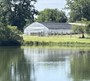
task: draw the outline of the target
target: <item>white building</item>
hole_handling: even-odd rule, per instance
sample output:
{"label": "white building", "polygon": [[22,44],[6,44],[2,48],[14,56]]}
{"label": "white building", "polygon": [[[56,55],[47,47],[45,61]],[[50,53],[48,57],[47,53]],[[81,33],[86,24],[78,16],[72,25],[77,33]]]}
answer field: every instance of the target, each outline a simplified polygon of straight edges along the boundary
{"label": "white building", "polygon": [[45,35],[45,36],[49,35],[53,35],[66,34],[70,34],[72,32],[71,25],[67,23],[46,23],[44,22],[42,23],[35,22],[29,25],[29,26],[24,29],[24,34],[29,35],[37,35],[41,36]]}

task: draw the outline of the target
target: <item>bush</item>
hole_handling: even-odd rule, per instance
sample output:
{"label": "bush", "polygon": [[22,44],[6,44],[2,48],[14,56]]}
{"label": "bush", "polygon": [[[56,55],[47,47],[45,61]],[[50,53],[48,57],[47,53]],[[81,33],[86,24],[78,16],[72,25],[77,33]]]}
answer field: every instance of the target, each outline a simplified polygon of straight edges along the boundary
{"label": "bush", "polygon": [[0,46],[21,46],[21,43],[15,40],[9,40],[5,41],[1,41]]}
{"label": "bush", "polygon": [[86,32],[89,36],[90,35],[90,21],[86,27]]}
{"label": "bush", "polygon": [[23,40],[24,39],[20,36],[21,32],[16,28],[18,27],[12,26],[5,26],[1,25],[0,30],[0,45],[3,46],[20,46],[22,44]]}

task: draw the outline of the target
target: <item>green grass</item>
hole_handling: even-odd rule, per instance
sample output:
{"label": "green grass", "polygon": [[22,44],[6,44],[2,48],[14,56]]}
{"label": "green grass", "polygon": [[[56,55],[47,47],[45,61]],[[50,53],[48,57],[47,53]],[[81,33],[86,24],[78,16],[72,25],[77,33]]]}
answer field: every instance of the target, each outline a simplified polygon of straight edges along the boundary
{"label": "green grass", "polygon": [[[23,38],[25,42],[38,42],[43,43],[41,42],[48,43],[52,43],[50,42],[57,44],[81,44],[81,45],[85,44],[90,45],[90,39],[89,39],[83,38],[85,39],[79,38],[79,35],[71,35],[73,36],[68,35],[56,36],[45,36],[47,37],[43,36],[45,37],[41,36],[43,37],[35,36],[28,36],[24,35]],[[86,36],[87,38],[87,35]]]}

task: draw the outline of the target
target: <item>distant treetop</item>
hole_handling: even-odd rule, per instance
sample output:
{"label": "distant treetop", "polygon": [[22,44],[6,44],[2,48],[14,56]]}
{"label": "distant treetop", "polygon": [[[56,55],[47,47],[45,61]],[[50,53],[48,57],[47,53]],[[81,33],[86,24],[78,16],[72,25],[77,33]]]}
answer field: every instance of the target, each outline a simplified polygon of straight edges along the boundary
{"label": "distant treetop", "polygon": [[57,9],[44,9],[44,10],[39,12],[38,17],[36,20],[36,21],[41,22],[67,22],[67,18],[65,14],[65,12],[61,11],[60,11]]}

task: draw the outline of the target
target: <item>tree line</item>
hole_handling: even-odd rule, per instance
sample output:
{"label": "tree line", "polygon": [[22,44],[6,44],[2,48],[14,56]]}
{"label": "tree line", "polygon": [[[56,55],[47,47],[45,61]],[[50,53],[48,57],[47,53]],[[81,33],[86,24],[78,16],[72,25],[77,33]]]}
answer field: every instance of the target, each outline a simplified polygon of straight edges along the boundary
{"label": "tree line", "polygon": [[[3,40],[4,42],[10,40],[8,41],[13,40],[17,40],[21,41],[23,39],[20,36],[21,32],[22,33],[25,26],[25,25],[29,23],[29,24],[35,21],[42,22],[62,22],[64,23],[69,21],[70,22],[75,22],[84,20],[88,22],[90,21],[90,0],[66,0],[66,6],[65,8],[70,10],[69,15],[69,19],[66,15],[65,12],[61,10],[61,11],[57,9],[46,9],[42,11],[38,12],[35,8],[34,4],[32,4],[38,2],[35,0],[0,0],[0,44],[1,44]],[[86,28],[82,30],[84,31],[85,30],[89,35],[90,33],[90,24],[88,23]],[[34,14],[35,15],[39,16],[36,18],[34,18]],[[13,31],[17,31],[18,32],[13,32]],[[84,21],[83,23],[85,23]],[[80,28],[79,30],[81,30]]]}
{"label": "tree line", "polygon": [[44,10],[38,13],[38,19],[37,17],[36,21],[41,22],[63,22],[63,23],[67,22],[67,17],[64,11],[61,10],[60,12],[58,9],[44,9]]}
{"label": "tree line", "polygon": [[23,28],[26,24],[27,23],[31,22],[30,23],[34,21],[34,14],[37,14],[37,10],[36,12],[34,5],[33,6],[32,2],[36,2],[36,0],[0,0],[0,45],[14,45],[12,44],[17,45],[21,45],[21,43],[23,40],[23,38],[19,35],[23,32]]}
{"label": "tree line", "polygon": [[70,11],[68,15],[70,16],[68,17],[67,17],[64,11],[60,11],[57,9],[46,9],[40,12],[39,11],[38,18],[37,17],[36,21],[43,22],[63,22],[61,23],[70,22],[74,22],[79,23],[86,24],[86,26],[80,25],[82,26],[74,25],[73,26],[73,31],[77,33],[81,33],[82,34],[82,38],[86,37],[84,35],[84,33],[90,34],[90,21],[89,23],[90,19],[90,0],[66,0],[66,4],[65,9]]}
{"label": "tree line", "polygon": [[[38,1],[34,0],[0,0],[0,22],[4,24],[5,25],[17,26],[18,30],[23,31],[23,27],[28,23],[31,23],[35,21],[44,22],[66,22],[70,21],[71,22],[82,21],[82,19],[87,19],[85,20],[90,21],[90,1],[88,0],[66,0],[66,6],[65,8],[70,10],[69,14],[69,18],[68,19],[64,11],[61,10],[60,12],[58,9],[44,9],[44,10],[39,12],[36,10],[35,9],[34,4],[31,3],[34,2],[34,3]],[[35,14],[39,17],[35,19],[34,17]]]}
{"label": "tree line", "polygon": [[82,26],[78,26],[74,25],[73,29],[75,32],[82,33],[82,38],[86,37],[84,35],[84,33],[90,34],[90,0],[66,0],[67,4],[66,2],[66,9],[70,10],[69,15],[69,20],[68,18],[69,22],[76,22],[81,23],[86,25],[87,26],[80,25]]}

